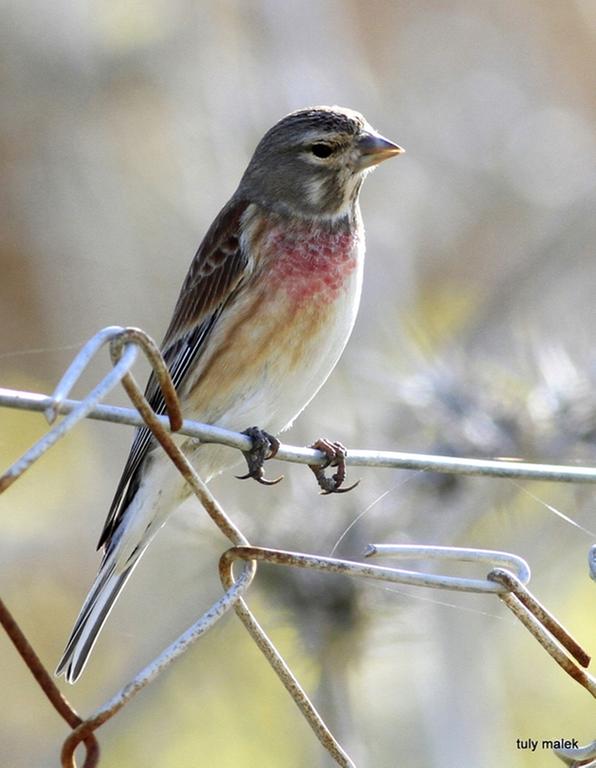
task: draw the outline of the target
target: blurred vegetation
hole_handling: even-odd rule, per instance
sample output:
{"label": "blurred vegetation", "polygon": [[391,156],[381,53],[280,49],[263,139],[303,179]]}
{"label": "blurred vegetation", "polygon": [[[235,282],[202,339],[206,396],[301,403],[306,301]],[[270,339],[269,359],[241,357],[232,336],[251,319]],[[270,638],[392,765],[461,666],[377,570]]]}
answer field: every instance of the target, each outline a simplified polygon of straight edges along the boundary
{"label": "blurred vegetation", "polygon": [[[362,311],[349,349],[324,389],[287,438],[304,444],[323,434],[350,446],[595,464],[596,418],[595,290],[596,104],[594,97],[596,6],[591,0],[543,3],[538,0],[316,2],[115,0],[41,3],[3,3],[1,143],[5,215],[0,247],[0,385],[49,392],[80,343],[106,324],[134,324],[161,338],[188,262],[211,220],[233,191],[260,135],[285,113],[312,103],[352,106],[408,151],[367,180],[362,201],[369,245]],[[516,738],[594,738],[594,704],[496,603],[486,598],[383,588],[262,568],[249,600],[359,766],[425,765],[527,768],[559,764],[550,754],[517,751]],[[320,499],[306,469],[285,466],[286,481],[272,490],[238,483],[227,473],[212,488],[252,542],[327,554],[363,511],[335,551],[340,556],[359,556],[368,541],[409,541],[511,549],[531,562],[534,592],[593,652],[596,623],[585,560],[594,532],[593,488],[362,470],[360,488],[346,496]],[[231,616],[100,732],[104,766],[320,766],[330,764],[279,684]],[[86,422],[75,430],[1,498],[0,564],[3,597],[49,668],[53,668],[96,568],[94,546],[131,437],[123,427]],[[190,502],[162,532],[117,605],[82,681],[66,694],[83,715],[98,705],[185,627],[220,593],[214,565],[225,543]],[[0,720],[0,765],[15,768],[55,766],[66,729],[47,705],[5,638],[0,635],[0,678],[7,705]],[[5,467],[45,429],[41,416],[0,411],[0,460]],[[583,527],[572,527],[545,505],[559,509]],[[108,367],[107,359],[88,376],[88,384]]]}

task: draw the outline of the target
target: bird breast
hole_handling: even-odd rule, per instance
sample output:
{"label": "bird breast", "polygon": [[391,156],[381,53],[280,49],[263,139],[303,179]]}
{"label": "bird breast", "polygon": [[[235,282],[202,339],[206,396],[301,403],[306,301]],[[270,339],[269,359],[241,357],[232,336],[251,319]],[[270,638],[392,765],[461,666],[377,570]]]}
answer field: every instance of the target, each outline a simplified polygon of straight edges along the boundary
{"label": "bird breast", "polygon": [[258,258],[244,288],[218,319],[191,393],[192,416],[232,429],[242,429],[254,424],[275,433],[289,426],[317,392],[332,371],[344,348],[354,324],[360,299],[364,250],[364,233],[358,220],[355,225],[332,229],[311,224],[290,228],[281,224],[260,227],[258,233],[253,230],[252,249],[258,251]]}

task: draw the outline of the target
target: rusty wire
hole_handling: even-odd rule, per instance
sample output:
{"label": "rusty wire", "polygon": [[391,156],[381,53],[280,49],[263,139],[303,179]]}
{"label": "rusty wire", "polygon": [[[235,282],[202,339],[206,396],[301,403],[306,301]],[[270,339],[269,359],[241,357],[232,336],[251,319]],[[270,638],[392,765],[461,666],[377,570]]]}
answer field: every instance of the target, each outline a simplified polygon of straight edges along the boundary
{"label": "rusty wire", "polygon": [[111,326],[105,328],[87,342],[64,373],[50,398],[51,404],[45,410],[46,419],[51,425],[56,419],[61,405],[79,379],[91,360],[104,344],[110,342],[110,351],[114,365],[120,362],[124,345],[128,342],[135,342],[135,347],[140,347],[145,354],[158,380],[165,403],[171,430],[176,432],[182,425],[182,416],[177,395],[164,360],[158,347],[152,339],[140,329],[129,327]]}
{"label": "rusty wire", "polygon": [[[591,658],[558,622],[533,596],[517,578],[507,571],[497,568],[487,575],[489,579],[506,587],[508,591],[498,595],[504,603],[524,625],[564,671],[596,698],[596,679],[579,667],[588,667]],[[566,650],[579,663],[574,663],[561,649]]]}
{"label": "rusty wire", "polygon": [[587,667],[591,660],[588,654],[552,614],[532,595],[525,585],[530,577],[529,567],[520,557],[504,552],[463,548],[408,545],[371,545],[365,556],[381,555],[404,558],[445,559],[482,564],[498,562],[518,571],[518,576],[503,568],[492,568],[484,580],[365,565],[357,562],[260,547],[234,547],[222,554],[220,561],[220,572],[225,587],[232,585],[231,566],[235,560],[255,560],[288,567],[303,568],[394,583],[470,592],[495,593],[526,627],[557,663],[574,679],[596,698],[596,680],[575,664],[562,651],[560,645],[583,667]]}
{"label": "rusty wire", "polygon": [[[34,678],[41,688],[47,698],[61,717],[74,729],[82,724],[83,720],[73,708],[59,690],[52,677],[46,670],[38,656],[13,617],[4,602],[0,599],[0,623]],[[89,732],[84,735],[84,741],[86,749],[85,761],[82,768],[94,768],[98,765],[100,754],[99,745],[93,733]]]}
{"label": "rusty wire", "polygon": [[[220,558],[220,573],[225,574],[224,585],[228,587],[231,582],[229,574],[231,565],[234,560],[256,560],[284,566],[308,569],[374,580],[380,580],[385,582],[469,592],[501,594],[508,591],[509,587],[486,580],[458,577],[370,565],[354,561],[267,548],[242,546],[229,549]],[[469,561],[486,564],[505,563],[517,571],[520,578],[519,583],[530,580],[529,566],[520,558],[509,553],[486,550],[473,550],[465,548],[456,548],[404,545],[383,545],[384,549],[408,558],[426,558],[458,560],[462,562]],[[381,553],[382,545],[370,545],[364,556],[368,557]]]}
{"label": "rusty wire", "polygon": [[[178,400],[163,358],[153,340],[139,329],[110,327],[99,332],[80,351],[51,396],[0,389],[0,405],[44,412],[52,428],[0,477],[1,493],[84,417],[148,427],[179,470],[215,524],[234,546],[220,557],[220,575],[226,593],[185,632],[108,701],[83,721],[64,699],[7,610],[0,603],[0,621],[53,705],[73,728],[62,749],[63,768],[77,768],[73,752],[82,741],[88,749],[83,768],[93,768],[99,760],[99,748],[93,732],[115,714],[233,607],[322,743],[338,765],[348,768],[355,766],[329,730],[288,667],[258,623],[242,597],[254,578],[257,561],[421,586],[497,594],[569,675],[596,696],[596,682],[564,653],[563,648],[582,666],[587,666],[590,658],[561,625],[525,588],[530,576],[528,565],[517,556],[501,552],[455,548],[394,545],[372,545],[364,555],[473,561],[489,570],[486,579],[474,579],[399,569],[250,546],[248,541],[211,494],[169,432],[174,432],[244,450],[250,449],[252,441],[245,435],[182,419]],[[563,482],[596,482],[596,468],[530,464],[521,462],[473,460],[392,452],[351,451],[346,462],[352,465],[420,469],[465,474],[539,479]],[[158,378],[167,409],[167,416],[155,415],[130,372],[140,347]],[[68,400],[68,394],[98,350],[108,343],[114,367],[82,401]],[[327,458],[319,451],[282,445],[275,458],[305,464],[323,465]],[[99,402],[121,381],[136,410],[115,407]],[[587,747],[557,756],[577,766],[594,757]],[[237,579],[233,574],[233,562],[239,558],[245,564]],[[64,414],[64,419],[55,424],[58,414]],[[596,559],[592,550],[590,564]]]}

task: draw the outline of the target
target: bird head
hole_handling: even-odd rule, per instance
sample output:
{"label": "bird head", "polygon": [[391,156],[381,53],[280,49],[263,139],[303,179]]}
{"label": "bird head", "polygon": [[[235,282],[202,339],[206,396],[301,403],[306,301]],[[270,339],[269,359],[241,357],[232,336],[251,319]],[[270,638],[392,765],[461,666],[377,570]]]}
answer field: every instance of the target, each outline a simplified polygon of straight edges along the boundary
{"label": "bird head", "polygon": [[384,160],[404,152],[402,148],[380,135],[359,113],[347,108],[321,106],[303,109],[290,113],[268,131],[258,145],[240,184],[237,195],[277,212],[307,218],[335,219],[349,214],[355,207],[363,178],[373,168]]}

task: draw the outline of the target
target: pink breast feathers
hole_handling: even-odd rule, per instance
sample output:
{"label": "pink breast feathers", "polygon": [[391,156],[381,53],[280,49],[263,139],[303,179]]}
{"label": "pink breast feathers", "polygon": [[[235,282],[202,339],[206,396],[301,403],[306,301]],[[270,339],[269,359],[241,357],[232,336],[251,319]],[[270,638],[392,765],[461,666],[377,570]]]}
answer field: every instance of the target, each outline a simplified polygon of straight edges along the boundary
{"label": "pink breast feathers", "polygon": [[348,278],[357,266],[358,252],[358,231],[332,232],[310,229],[303,233],[283,231],[278,227],[266,235],[265,246],[269,256],[268,263],[268,283],[272,289],[278,289],[282,287],[292,301],[298,304],[308,301],[330,303],[336,300]]}

